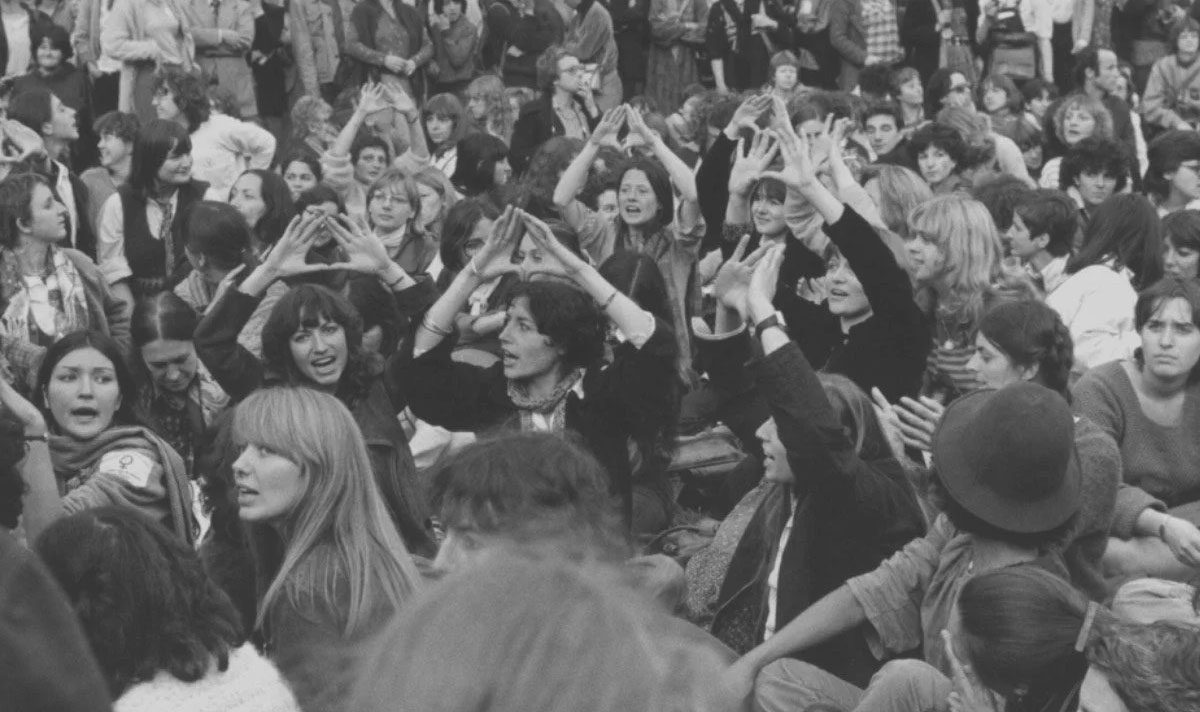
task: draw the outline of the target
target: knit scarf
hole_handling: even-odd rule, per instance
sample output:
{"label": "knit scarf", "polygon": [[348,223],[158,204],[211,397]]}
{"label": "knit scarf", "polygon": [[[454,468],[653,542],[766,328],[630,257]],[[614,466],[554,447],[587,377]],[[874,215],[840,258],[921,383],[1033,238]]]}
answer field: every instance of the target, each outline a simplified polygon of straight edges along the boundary
{"label": "knit scarf", "polygon": [[[24,342],[48,346],[69,332],[88,328],[88,306],[83,282],[75,264],[60,250],[50,247],[50,272],[43,276],[26,276],[21,273],[16,255],[10,250],[0,251],[0,304],[3,308],[0,318],[0,334]],[[59,296],[58,300],[53,299],[54,292]]]}
{"label": "knit scarf", "polygon": [[[64,492],[68,492],[84,483],[91,475],[89,471],[109,451],[121,449],[150,450],[163,470],[163,484],[167,497],[173,531],[190,545],[194,544],[198,527],[192,507],[191,490],[183,460],[163,439],[149,429],[139,426],[112,426],[90,440],[82,441],[66,436],[51,435],[49,443],[56,478]],[[115,496],[119,496],[118,492],[109,492]]]}
{"label": "knit scarf", "polygon": [[534,414],[549,415],[550,432],[561,434],[566,430],[566,397],[585,374],[585,369],[577,368],[560,381],[550,393],[541,398],[535,398],[530,396],[526,387],[509,380],[507,391],[509,398],[518,409],[520,414],[520,426],[522,432],[533,432],[539,430],[533,418]]}

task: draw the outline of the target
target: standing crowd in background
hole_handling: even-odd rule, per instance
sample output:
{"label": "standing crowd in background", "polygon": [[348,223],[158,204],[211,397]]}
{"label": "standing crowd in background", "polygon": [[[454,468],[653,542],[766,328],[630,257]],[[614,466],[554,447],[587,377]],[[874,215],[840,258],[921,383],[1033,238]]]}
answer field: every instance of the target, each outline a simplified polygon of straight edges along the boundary
{"label": "standing crowd in background", "polygon": [[662,712],[1181,712],[1200,709],[1200,0],[0,0],[0,708],[17,712]]}

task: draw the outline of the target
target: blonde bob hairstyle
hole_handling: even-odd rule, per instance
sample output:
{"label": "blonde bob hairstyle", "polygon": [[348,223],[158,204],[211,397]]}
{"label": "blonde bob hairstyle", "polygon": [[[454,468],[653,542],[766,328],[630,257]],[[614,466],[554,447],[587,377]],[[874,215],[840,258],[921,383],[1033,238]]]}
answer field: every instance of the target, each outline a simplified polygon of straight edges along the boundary
{"label": "blonde bob hairstyle", "polygon": [[991,216],[983,204],[966,196],[953,194],[936,196],[912,209],[908,219],[910,236],[936,244],[944,259],[944,269],[929,285],[937,296],[941,310],[957,311],[965,308],[972,323],[982,314],[983,299],[1001,276],[1002,247],[1000,237]]}
{"label": "blonde bob hairstyle", "polygon": [[729,663],[707,635],[652,603],[651,598],[628,585],[622,570],[587,561],[570,560],[547,549],[509,550],[495,552],[475,565],[459,571],[409,605],[395,626],[381,636],[373,655],[367,655],[356,692],[347,708],[362,712],[458,712],[477,709],[492,712],[628,712],[639,709],[660,712],[715,712],[737,708],[719,684],[720,673]]}
{"label": "blonde bob hairstyle", "polygon": [[334,396],[306,387],[270,387],[254,392],[239,404],[234,415],[233,431],[239,447],[250,444],[281,454],[299,467],[304,484],[304,495],[278,528],[283,541],[282,561],[259,607],[259,627],[273,605],[285,598],[294,606],[307,608],[312,602],[335,615],[347,636],[361,633],[379,611],[398,610],[419,586],[419,575],[378,491],[363,435],[347,407]]}
{"label": "blonde bob hairstyle", "polygon": [[874,180],[878,190],[879,203],[877,206],[884,226],[906,240],[909,236],[908,215],[913,208],[931,199],[933,194],[929,186],[918,173],[901,166],[883,164],[869,169],[875,173],[868,181]]}
{"label": "blonde bob hairstyle", "polygon": [[1094,137],[1110,139],[1114,138],[1114,129],[1112,115],[1100,100],[1085,94],[1073,94],[1064,99],[1053,115],[1053,124],[1056,135],[1063,144],[1067,146],[1067,140],[1064,134],[1064,125],[1067,114],[1071,111],[1080,111],[1091,115],[1096,123],[1092,135]]}

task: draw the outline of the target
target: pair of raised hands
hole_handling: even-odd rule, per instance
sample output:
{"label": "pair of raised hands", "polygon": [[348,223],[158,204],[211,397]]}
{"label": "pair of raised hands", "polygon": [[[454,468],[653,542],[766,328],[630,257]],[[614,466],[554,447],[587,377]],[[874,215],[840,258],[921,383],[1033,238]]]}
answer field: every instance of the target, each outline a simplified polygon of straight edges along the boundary
{"label": "pair of raised hands", "polygon": [[645,122],[641,112],[627,104],[623,104],[612,109],[605,113],[593,131],[589,140],[598,145],[606,143],[616,144],[619,131],[623,126],[627,126],[633,134],[639,136],[646,145],[653,145],[654,140],[661,138]]}
{"label": "pair of raised hands", "polygon": [[547,224],[519,208],[509,205],[495,222],[487,241],[472,258],[466,270],[484,282],[509,273],[520,274],[524,280],[535,274],[551,275],[573,280],[589,264],[565,246],[555,237]]}
{"label": "pair of raised hands", "polygon": [[718,271],[713,283],[714,295],[722,306],[737,313],[744,323],[755,311],[771,311],[784,252],[784,246],[763,243],[755,250],[746,255],[750,236],[745,234],[741,239],[731,256]]}
{"label": "pair of raised hands", "polygon": [[369,83],[363,85],[360,91],[357,108],[363,115],[367,115],[390,108],[406,115],[417,110],[417,108],[413,100],[406,92],[394,90],[379,83]]}
{"label": "pair of raised hands", "polygon": [[[344,215],[331,216],[319,210],[310,210],[294,217],[282,236],[263,258],[262,264],[276,279],[323,271],[344,270],[383,277],[394,265],[383,244],[361,219],[354,219]],[[305,262],[308,252],[330,235],[337,242],[347,257],[345,261],[329,264]]]}

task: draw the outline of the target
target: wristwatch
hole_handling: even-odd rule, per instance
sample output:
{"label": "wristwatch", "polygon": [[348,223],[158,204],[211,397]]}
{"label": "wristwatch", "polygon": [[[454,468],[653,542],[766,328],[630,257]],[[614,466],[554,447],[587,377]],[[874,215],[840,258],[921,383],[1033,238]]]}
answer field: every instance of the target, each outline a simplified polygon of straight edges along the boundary
{"label": "wristwatch", "polygon": [[761,339],[763,332],[770,327],[778,328],[787,334],[787,329],[780,312],[776,312],[757,323],[754,328],[754,334],[756,339]]}

